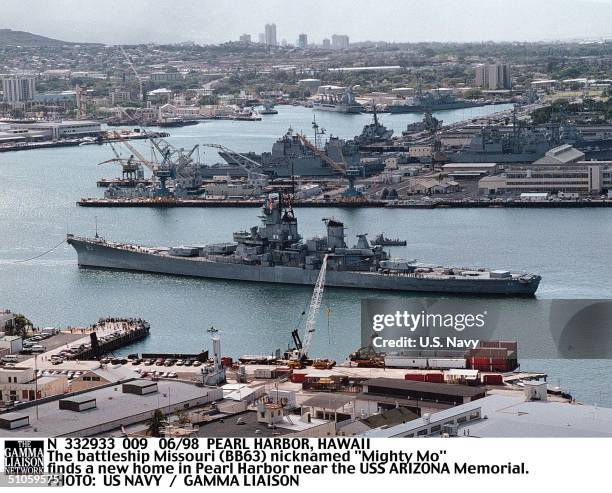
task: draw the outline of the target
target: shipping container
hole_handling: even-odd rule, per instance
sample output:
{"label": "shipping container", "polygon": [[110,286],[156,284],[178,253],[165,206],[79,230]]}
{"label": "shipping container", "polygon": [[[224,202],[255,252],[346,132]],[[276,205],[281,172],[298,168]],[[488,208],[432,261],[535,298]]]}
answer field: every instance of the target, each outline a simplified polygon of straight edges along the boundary
{"label": "shipping container", "polygon": [[437,383],[444,383],[444,376],[442,372],[438,373],[430,373],[426,374],[425,380],[426,382]]}
{"label": "shipping container", "polygon": [[428,367],[434,369],[445,369],[462,368],[466,368],[467,364],[465,358],[428,358]]}
{"label": "shipping container", "polygon": [[427,358],[416,358],[408,356],[402,355],[397,355],[389,354],[385,356],[385,366],[391,368],[416,368],[425,369],[428,367],[428,363]]}
{"label": "shipping container", "polygon": [[291,382],[296,383],[304,383],[306,379],[306,373],[299,373],[293,372],[291,375]]}
{"label": "shipping container", "polygon": [[405,380],[416,381],[425,381],[425,375],[422,373],[409,373],[405,374]]}
{"label": "shipping container", "polygon": [[276,378],[276,372],[274,368],[258,368],[254,370],[254,377],[257,379],[271,379]]}
{"label": "shipping container", "polygon": [[483,383],[486,385],[503,385],[503,376],[500,374],[486,374],[484,375],[483,376]]}

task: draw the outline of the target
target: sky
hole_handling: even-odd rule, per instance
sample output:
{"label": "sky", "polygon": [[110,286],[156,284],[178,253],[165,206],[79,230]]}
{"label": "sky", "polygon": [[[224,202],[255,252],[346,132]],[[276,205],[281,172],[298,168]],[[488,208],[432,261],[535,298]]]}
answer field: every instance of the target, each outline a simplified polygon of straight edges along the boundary
{"label": "sky", "polygon": [[300,0],[52,0],[2,0],[0,27],[25,31],[73,42],[98,42],[107,44],[172,43],[191,41],[202,44],[215,44],[237,39],[243,33],[251,34],[254,42],[266,23],[277,23],[277,41],[284,39],[294,44],[299,33],[306,33],[310,42],[318,43],[335,33],[349,35],[351,41],[417,42],[422,41],[528,41],[612,37],[612,0]]}

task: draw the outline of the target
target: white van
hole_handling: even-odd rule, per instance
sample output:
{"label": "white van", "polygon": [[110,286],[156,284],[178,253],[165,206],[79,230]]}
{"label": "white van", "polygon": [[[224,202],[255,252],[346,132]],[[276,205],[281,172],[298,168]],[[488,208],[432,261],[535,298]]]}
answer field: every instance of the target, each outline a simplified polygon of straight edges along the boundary
{"label": "white van", "polygon": [[38,344],[34,345],[29,349],[34,353],[42,353],[46,351],[46,347]]}
{"label": "white van", "polygon": [[10,354],[12,355],[6,355],[2,356],[1,361],[4,363],[17,363],[18,361],[17,357],[18,356]]}

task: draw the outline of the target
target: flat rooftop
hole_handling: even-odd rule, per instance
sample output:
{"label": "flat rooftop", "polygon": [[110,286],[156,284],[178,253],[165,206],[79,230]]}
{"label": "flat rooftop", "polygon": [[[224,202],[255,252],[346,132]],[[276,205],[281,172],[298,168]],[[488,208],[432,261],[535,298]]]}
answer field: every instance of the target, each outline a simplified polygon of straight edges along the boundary
{"label": "flat rooftop", "polygon": [[178,403],[205,397],[210,389],[178,381],[169,381],[159,380],[158,385],[158,392],[145,395],[138,395],[122,392],[121,385],[116,385],[92,390],[72,397],[64,396],[58,396],[62,399],[85,401],[96,398],[96,408],[78,413],[68,410],[59,409],[59,398],[38,405],[38,418],[36,418],[36,406],[31,406],[14,411],[21,415],[29,415],[30,426],[12,430],[0,430],[0,437],[27,436],[50,437],[64,436],[77,433],[104,424],[125,419],[157,409],[163,409]]}
{"label": "flat rooftop", "polygon": [[436,383],[424,382],[386,378],[373,378],[362,383],[368,386],[368,393],[376,393],[370,391],[370,387],[378,387],[399,390],[428,393],[435,393],[463,397],[473,397],[484,393],[485,389],[481,387],[470,387],[465,385],[455,384]]}
{"label": "flat rooftop", "polygon": [[310,423],[302,422],[299,415],[290,415],[289,419],[285,416],[284,421],[270,428],[266,423],[259,423],[257,420],[257,411],[244,411],[246,412],[223,417],[220,419],[199,425],[198,437],[248,437],[273,436],[286,435],[303,431],[319,426],[329,422],[326,420],[312,418]]}
{"label": "flat rooftop", "polygon": [[[464,412],[481,409],[481,415],[487,418],[473,421],[459,427],[459,436],[463,436],[463,431],[468,432],[470,437],[506,437],[510,438],[573,437],[612,437],[612,409],[550,400],[544,401],[526,401],[522,392],[502,392],[491,394],[481,399],[431,414],[430,423],[445,420]],[[377,428],[365,433],[369,437],[391,437],[409,433],[414,430],[427,424],[423,417],[409,422],[385,429]]]}

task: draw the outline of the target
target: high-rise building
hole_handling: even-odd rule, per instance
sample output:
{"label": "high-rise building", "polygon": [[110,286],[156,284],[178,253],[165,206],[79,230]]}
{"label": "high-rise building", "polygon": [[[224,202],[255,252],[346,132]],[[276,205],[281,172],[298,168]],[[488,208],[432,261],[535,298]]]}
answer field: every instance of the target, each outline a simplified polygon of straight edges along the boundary
{"label": "high-rise building", "polygon": [[475,67],[475,85],[492,90],[503,89],[511,89],[512,85],[511,78],[510,65],[508,64],[496,63],[498,64],[480,64]]}
{"label": "high-rise building", "polygon": [[297,44],[298,48],[304,49],[307,48],[308,43],[307,34],[301,33],[303,34],[299,34],[298,40]]}
{"label": "high-rise building", "polygon": [[325,38],[324,40],[323,38],[322,47],[325,49],[330,49],[331,47],[331,42],[329,38]]}
{"label": "high-rise building", "polygon": [[333,36],[332,34],[331,45],[332,49],[348,49],[349,45],[349,36],[347,35],[340,35],[334,34]]}
{"label": "high-rise building", "polygon": [[488,87],[488,66],[485,64],[479,64],[475,66],[475,85],[478,87]]}
{"label": "high-rise building", "polygon": [[241,43],[251,43],[251,35],[249,34],[242,34],[239,39]]}
{"label": "high-rise building", "polygon": [[266,24],[265,27],[265,44],[269,46],[276,46],[277,44],[276,31],[276,24],[272,23],[273,24]]}
{"label": "high-rise building", "polygon": [[3,97],[3,101],[11,103],[32,100],[36,94],[35,83],[35,77],[25,76],[16,76],[14,77],[6,77],[2,79]]}
{"label": "high-rise building", "polygon": [[511,81],[510,64],[505,64],[497,63],[489,66],[489,74],[488,87],[493,90],[500,89],[511,89]]}
{"label": "high-rise building", "polygon": [[263,33],[259,33],[258,36],[258,41],[260,44],[264,44],[265,42],[265,34]]}

